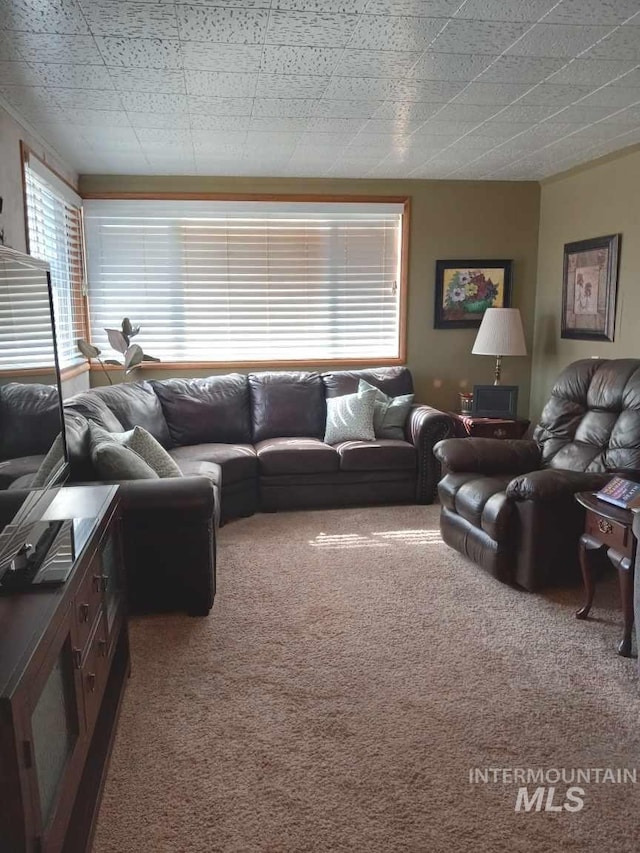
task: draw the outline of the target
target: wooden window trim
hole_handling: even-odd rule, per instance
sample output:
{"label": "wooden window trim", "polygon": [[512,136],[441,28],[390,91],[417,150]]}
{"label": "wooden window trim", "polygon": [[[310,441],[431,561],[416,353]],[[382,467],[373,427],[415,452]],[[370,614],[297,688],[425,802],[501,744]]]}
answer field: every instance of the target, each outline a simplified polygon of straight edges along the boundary
{"label": "wooden window trim", "polygon": [[[316,367],[328,368],[340,365],[354,367],[406,365],[407,359],[407,326],[408,304],[409,253],[411,222],[411,196],[378,195],[287,194],[259,193],[156,192],[117,192],[82,192],[82,198],[88,200],[156,200],[218,201],[310,202],[323,203],[403,204],[401,247],[399,310],[399,357],[390,359],[330,359],[313,361],[303,360],[284,360],[265,362],[227,361],[179,362],[152,362],[139,365],[142,370],[165,369],[178,370],[211,369],[267,369],[271,367],[308,369]],[[98,364],[92,363],[91,370],[102,370]]]}

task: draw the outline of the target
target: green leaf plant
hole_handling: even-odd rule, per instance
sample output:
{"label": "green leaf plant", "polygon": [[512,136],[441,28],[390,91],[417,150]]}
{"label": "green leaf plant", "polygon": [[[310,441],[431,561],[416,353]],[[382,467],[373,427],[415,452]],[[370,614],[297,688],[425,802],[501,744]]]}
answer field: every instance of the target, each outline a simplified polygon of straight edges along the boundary
{"label": "green leaf plant", "polygon": [[109,384],[113,384],[107,365],[123,368],[125,378],[143,362],[159,362],[160,359],[144,353],[141,347],[137,344],[132,344],[130,340],[139,333],[141,326],[133,326],[129,318],[125,317],[122,322],[121,329],[105,329],[111,347],[122,355],[123,361],[112,359],[101,359],[101,352],[99,348],[83,339],[78,339],[76,343],[81,354],[90,360],[94,359],[98,361],[108,380]]}

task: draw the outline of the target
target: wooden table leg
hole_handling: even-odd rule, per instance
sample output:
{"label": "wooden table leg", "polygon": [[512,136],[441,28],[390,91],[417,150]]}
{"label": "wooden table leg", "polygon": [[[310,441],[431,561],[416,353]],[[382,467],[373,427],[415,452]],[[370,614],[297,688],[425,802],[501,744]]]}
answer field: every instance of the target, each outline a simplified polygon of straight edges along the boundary
{"label": "wooden table leg", "polygon": [[631,657],[632,639],[632,632],[634,621],[634,561],[627,558],[615,559],[618,555],[608,555],[617,569],[623,619],[623,635],[618,647],[618,654],[625,657]]}
{"label": "wooden table leg", "polygon": [[597,553],[605,546],[597,540],[588,534],[583,534],[580,539],[579,544],[579,558],[585,590],[585,603],[575,614],[577,619],[586,619],[588,616],[593,603],[595,588],[594,580],[595,560]]}

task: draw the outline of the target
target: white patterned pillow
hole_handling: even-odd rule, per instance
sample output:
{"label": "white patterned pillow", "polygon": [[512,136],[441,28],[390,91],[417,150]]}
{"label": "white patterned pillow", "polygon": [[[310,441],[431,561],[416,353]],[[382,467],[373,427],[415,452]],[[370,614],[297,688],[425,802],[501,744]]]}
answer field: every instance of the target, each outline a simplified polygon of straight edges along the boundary
{"label": "white patterned pillow", "polygon": [[359,393],[327,398],[327,417],[324,441],[328,444],[336,444],[343,441],[355,440],[374,441],[375,435],[373,421],[376,390],[372,389]]}

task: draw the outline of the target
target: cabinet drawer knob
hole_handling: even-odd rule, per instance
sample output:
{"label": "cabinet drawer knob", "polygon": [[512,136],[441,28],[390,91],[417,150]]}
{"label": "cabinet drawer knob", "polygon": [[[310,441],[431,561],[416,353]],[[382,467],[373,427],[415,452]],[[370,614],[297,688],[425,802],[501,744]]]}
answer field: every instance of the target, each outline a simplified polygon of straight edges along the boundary
{"label": "cabinet drawer knob", "polygon": [[606,535],[610,535],[613,531],[613,524],[607,520],[599,518],[598,521],[598,528],[601,533]]}
{"label": "cabinet drawer knob", "polygon": [[79,606],[79,616],[80,622],[87,622],[89,617],[90,607],[89,603],[81,603]]}
{"label": "cabinet drawer knob", "polygon": [[75,668],[81,669],[82,653],[81,649],[73,648],[73,659]]}
{"label": "cabinet drawer knob", "polygon": [[106,657],[107,653],[107,644],[105,640],[99,640],[98,643],[98,647],[99,653],[101,657]]}
{"label": "cabinet drawer knob", "polygon": [[87,685],[89,692],[95,692],[96,682],[96,675],[93,673],[89,673],[87,676]]}

